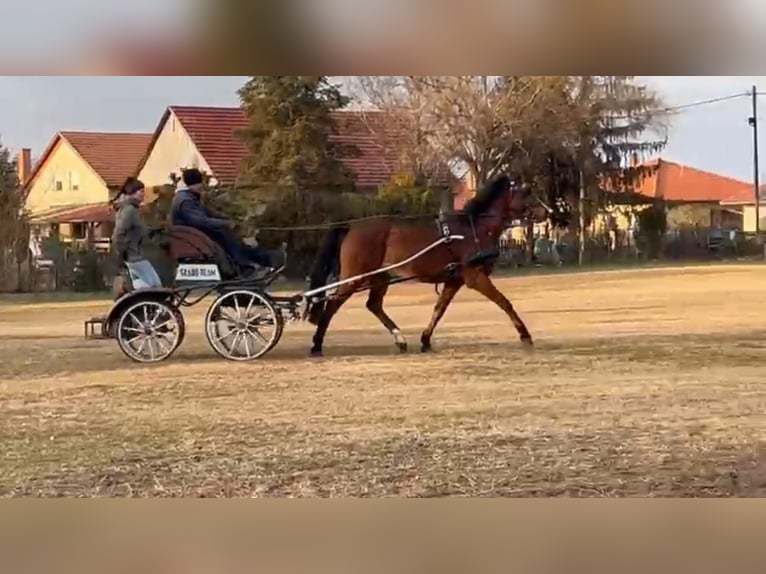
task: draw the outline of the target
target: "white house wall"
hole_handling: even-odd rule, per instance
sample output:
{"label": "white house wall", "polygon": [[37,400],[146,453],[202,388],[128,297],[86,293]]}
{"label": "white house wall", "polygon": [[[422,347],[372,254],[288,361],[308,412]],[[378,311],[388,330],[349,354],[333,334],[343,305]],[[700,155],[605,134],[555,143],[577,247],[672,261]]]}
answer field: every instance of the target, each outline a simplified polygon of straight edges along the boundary
{"label": "white house wall", "polygon": [[180,169],[186,167],[196,167],[204,172],[211,172],[209,166],[199,152],[188,133],[172,111],[150,152],[139,176],[146,186],[158,186],[170,183],[169,176],[172,172],[180,174]]}

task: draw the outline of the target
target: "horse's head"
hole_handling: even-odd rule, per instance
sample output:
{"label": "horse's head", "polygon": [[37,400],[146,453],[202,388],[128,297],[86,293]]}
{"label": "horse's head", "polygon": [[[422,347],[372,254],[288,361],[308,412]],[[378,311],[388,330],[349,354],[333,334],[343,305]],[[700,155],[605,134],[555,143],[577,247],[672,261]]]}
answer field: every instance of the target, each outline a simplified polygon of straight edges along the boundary
{"label": "horse's head", "polygon": [[529,184],[523,182],[520,177],[514,175],[510,176],[502,176],[499,183],[505,187],[505,192],[503,195],[505,198],[503,216],[505,220],[526,219],[538,223],[546,220],[552,212],[551,208],[542,200]]}

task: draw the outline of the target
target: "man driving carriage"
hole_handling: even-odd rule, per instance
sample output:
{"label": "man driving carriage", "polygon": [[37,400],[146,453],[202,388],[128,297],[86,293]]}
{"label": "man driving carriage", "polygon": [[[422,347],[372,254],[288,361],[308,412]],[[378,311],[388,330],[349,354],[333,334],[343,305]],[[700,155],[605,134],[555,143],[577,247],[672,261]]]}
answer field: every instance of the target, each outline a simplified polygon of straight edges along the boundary
{"label": "man driving carriage", "polygon": [[172,202],[171,213],[171,220],[173,225],[187,226],[201,231],[223,248],[246,274],[257,271],[259,266],[269,271],[274,268],[275,263],[270,252],[260,247],[248,245],[241,241],[234,232],[237,223],[215,216],[201,203],[201,194],[203,186],[203,175],[197,168],[189,168],[182,171],[182,180],[185,186],[176,192]]}

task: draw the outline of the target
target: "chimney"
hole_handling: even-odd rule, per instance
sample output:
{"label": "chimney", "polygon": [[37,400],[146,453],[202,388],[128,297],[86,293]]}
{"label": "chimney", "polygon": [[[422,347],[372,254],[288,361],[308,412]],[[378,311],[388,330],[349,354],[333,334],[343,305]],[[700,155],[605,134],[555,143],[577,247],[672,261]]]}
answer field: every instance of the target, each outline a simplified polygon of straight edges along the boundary
{"label": "chimney", "polygon": [[31,174],[32,169],[31,148],[23,148],[19,154],[17,162],[17,168],[18,178],[21,185],[22,186],[26,185]]}

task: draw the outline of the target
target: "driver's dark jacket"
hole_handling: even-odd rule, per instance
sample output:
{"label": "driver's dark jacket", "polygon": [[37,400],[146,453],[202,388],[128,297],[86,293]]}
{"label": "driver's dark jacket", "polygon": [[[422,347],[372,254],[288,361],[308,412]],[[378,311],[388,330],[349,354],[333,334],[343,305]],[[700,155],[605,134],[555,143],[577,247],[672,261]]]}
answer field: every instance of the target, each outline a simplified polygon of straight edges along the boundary
{"label": "driver's dark jacket", "polygon": [[217,237],[228,229],[229,223],[227,220],[215,217],[209,212],[201,202],[199,196],[195,193],[187,189],[181,189],[176,192],[172,201],[171,208],[171,221],[173,225],[189,226],[197,229],[207,234],[212,237]]}

